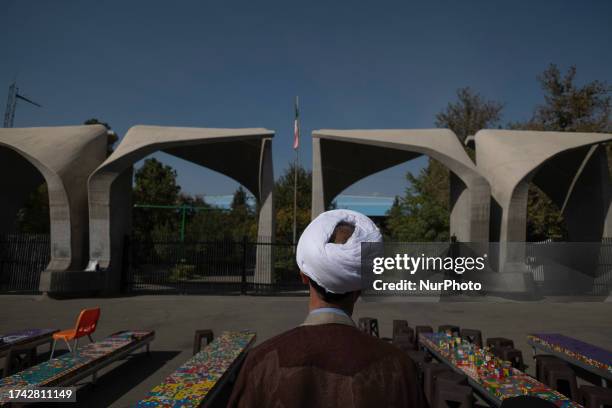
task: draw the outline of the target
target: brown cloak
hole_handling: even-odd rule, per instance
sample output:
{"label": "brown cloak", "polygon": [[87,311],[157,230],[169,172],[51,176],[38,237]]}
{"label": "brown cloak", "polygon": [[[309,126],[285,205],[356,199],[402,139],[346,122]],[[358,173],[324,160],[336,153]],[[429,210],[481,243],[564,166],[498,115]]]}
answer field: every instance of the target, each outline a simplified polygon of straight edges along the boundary
{"label": "brown cloak", "polygon": [[303,325],[266,341],[249,352],[236,383],[229,403],[229,407],[272,407],[276,408],[295,407],[397,407],[420,408],[425,406],[414,363],[407,355],[395,347],[358,330],[350,318],[333,313],[310,314]]}

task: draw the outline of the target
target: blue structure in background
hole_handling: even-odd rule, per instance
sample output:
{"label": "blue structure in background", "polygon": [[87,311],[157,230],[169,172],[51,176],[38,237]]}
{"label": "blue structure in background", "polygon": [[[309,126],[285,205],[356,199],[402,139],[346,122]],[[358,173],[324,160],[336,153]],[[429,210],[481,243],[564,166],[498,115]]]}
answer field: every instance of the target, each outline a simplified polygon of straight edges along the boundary
{"label": "blue structure in background", "polygon": [[373,196],[343,195],[339,195],[335,200],[336,208],[343,209],[347,209],[357,211],[371,217],[384,217],[393,204],[394,197]]}
{"label": "blue structure in background", "polygon": [[[377,196],[339,195],[335,200],[336,208],[343,209],[348,209],[360,212],[371,217],[384,217],[392,205],[395,197]],[[204,201],[209,204],[224,209],[229,209],[232,201],[233,195],[205,195]],[[255,201],[254,197],[250,196],[247,199],[248,205],[255,206]]]}

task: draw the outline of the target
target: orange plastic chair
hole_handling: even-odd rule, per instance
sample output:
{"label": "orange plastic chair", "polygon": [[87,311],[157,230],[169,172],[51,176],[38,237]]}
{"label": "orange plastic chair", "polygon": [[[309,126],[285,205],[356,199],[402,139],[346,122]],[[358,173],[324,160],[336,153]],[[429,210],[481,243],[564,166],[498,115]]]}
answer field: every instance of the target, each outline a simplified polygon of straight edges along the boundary
{"label": "orange plastic chair", "polygon": [[[54,357],[53,356],[57,340],[61,339],[65,341],[70,352],[76,352],[78,344],[78,339],[81,337],[87,336],[92,343],[93,341],[91,335],[96,329],[100,314],[100,308],[93,308],[91,309],[85,309],[80,312],[74,329],[67,329],[53,334],[53,342],[50,359]],[[74,339],[74,349],[72,349],[69,342]]]}

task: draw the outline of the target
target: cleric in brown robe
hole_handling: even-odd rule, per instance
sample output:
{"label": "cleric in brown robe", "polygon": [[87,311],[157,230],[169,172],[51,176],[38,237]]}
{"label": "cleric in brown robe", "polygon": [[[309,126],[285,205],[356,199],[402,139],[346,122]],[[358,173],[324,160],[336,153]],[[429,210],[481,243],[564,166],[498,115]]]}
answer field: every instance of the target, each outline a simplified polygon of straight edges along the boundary
{"label": "cleric in brown robe", "polygon": [[303,282],[309,285],[309,313],[302,325],[266,341],[249,352],[236,383],[229,403],[229,407],[377,407],[425,407],[414,363],[401,351],[392,345],[357,329],[351,317],[354,305],[361,293],[360,242],[382,241],[380,233],[372,221],[362,214],[346,210],[334,210],[322,214],[312,221],[301,236],[296,256]]}

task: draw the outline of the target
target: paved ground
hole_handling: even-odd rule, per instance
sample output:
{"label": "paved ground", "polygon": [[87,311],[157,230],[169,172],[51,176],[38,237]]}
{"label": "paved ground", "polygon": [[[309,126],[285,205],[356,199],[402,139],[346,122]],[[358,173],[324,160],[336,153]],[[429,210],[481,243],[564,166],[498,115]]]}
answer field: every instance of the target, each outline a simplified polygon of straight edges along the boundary
{"label": "paved ground", "polygon": [[[307,299],[302,297],[198,296],[142,296],[100,299],[55,300],[36,296],[0,296],[0,333],[27,327],[45,327],[68,328],[72,326],[79,310],[86,307],[101,306],[102,314],[96,337],[100,338],[115,331],[132,328],[152,329],[156,331],[156,339],[153,343],[151,356],[138,355],[117,364],[107,373],[102,375],[95,386],[85,383],[78,394],[79,407],[125,407],[138,400],[151,388],[190,357],[194,329],[211,328],[216,333],[226,330],[251,328],[257,330],[259,342],[301,323],[306,313]],[[531,355],[525,337],[527,333],[535,331],[561,332],[612,350],[612,303],[377,303],[361,302],[356,306],[355,317],[370,316],[378,318],[383,336],[390,336],[392,319],[406,319],[411,326],[425,324],[435,326],[448,323],[463,327],[481,329],[485,337],[500,336],[512,338],[527,357]]]}

